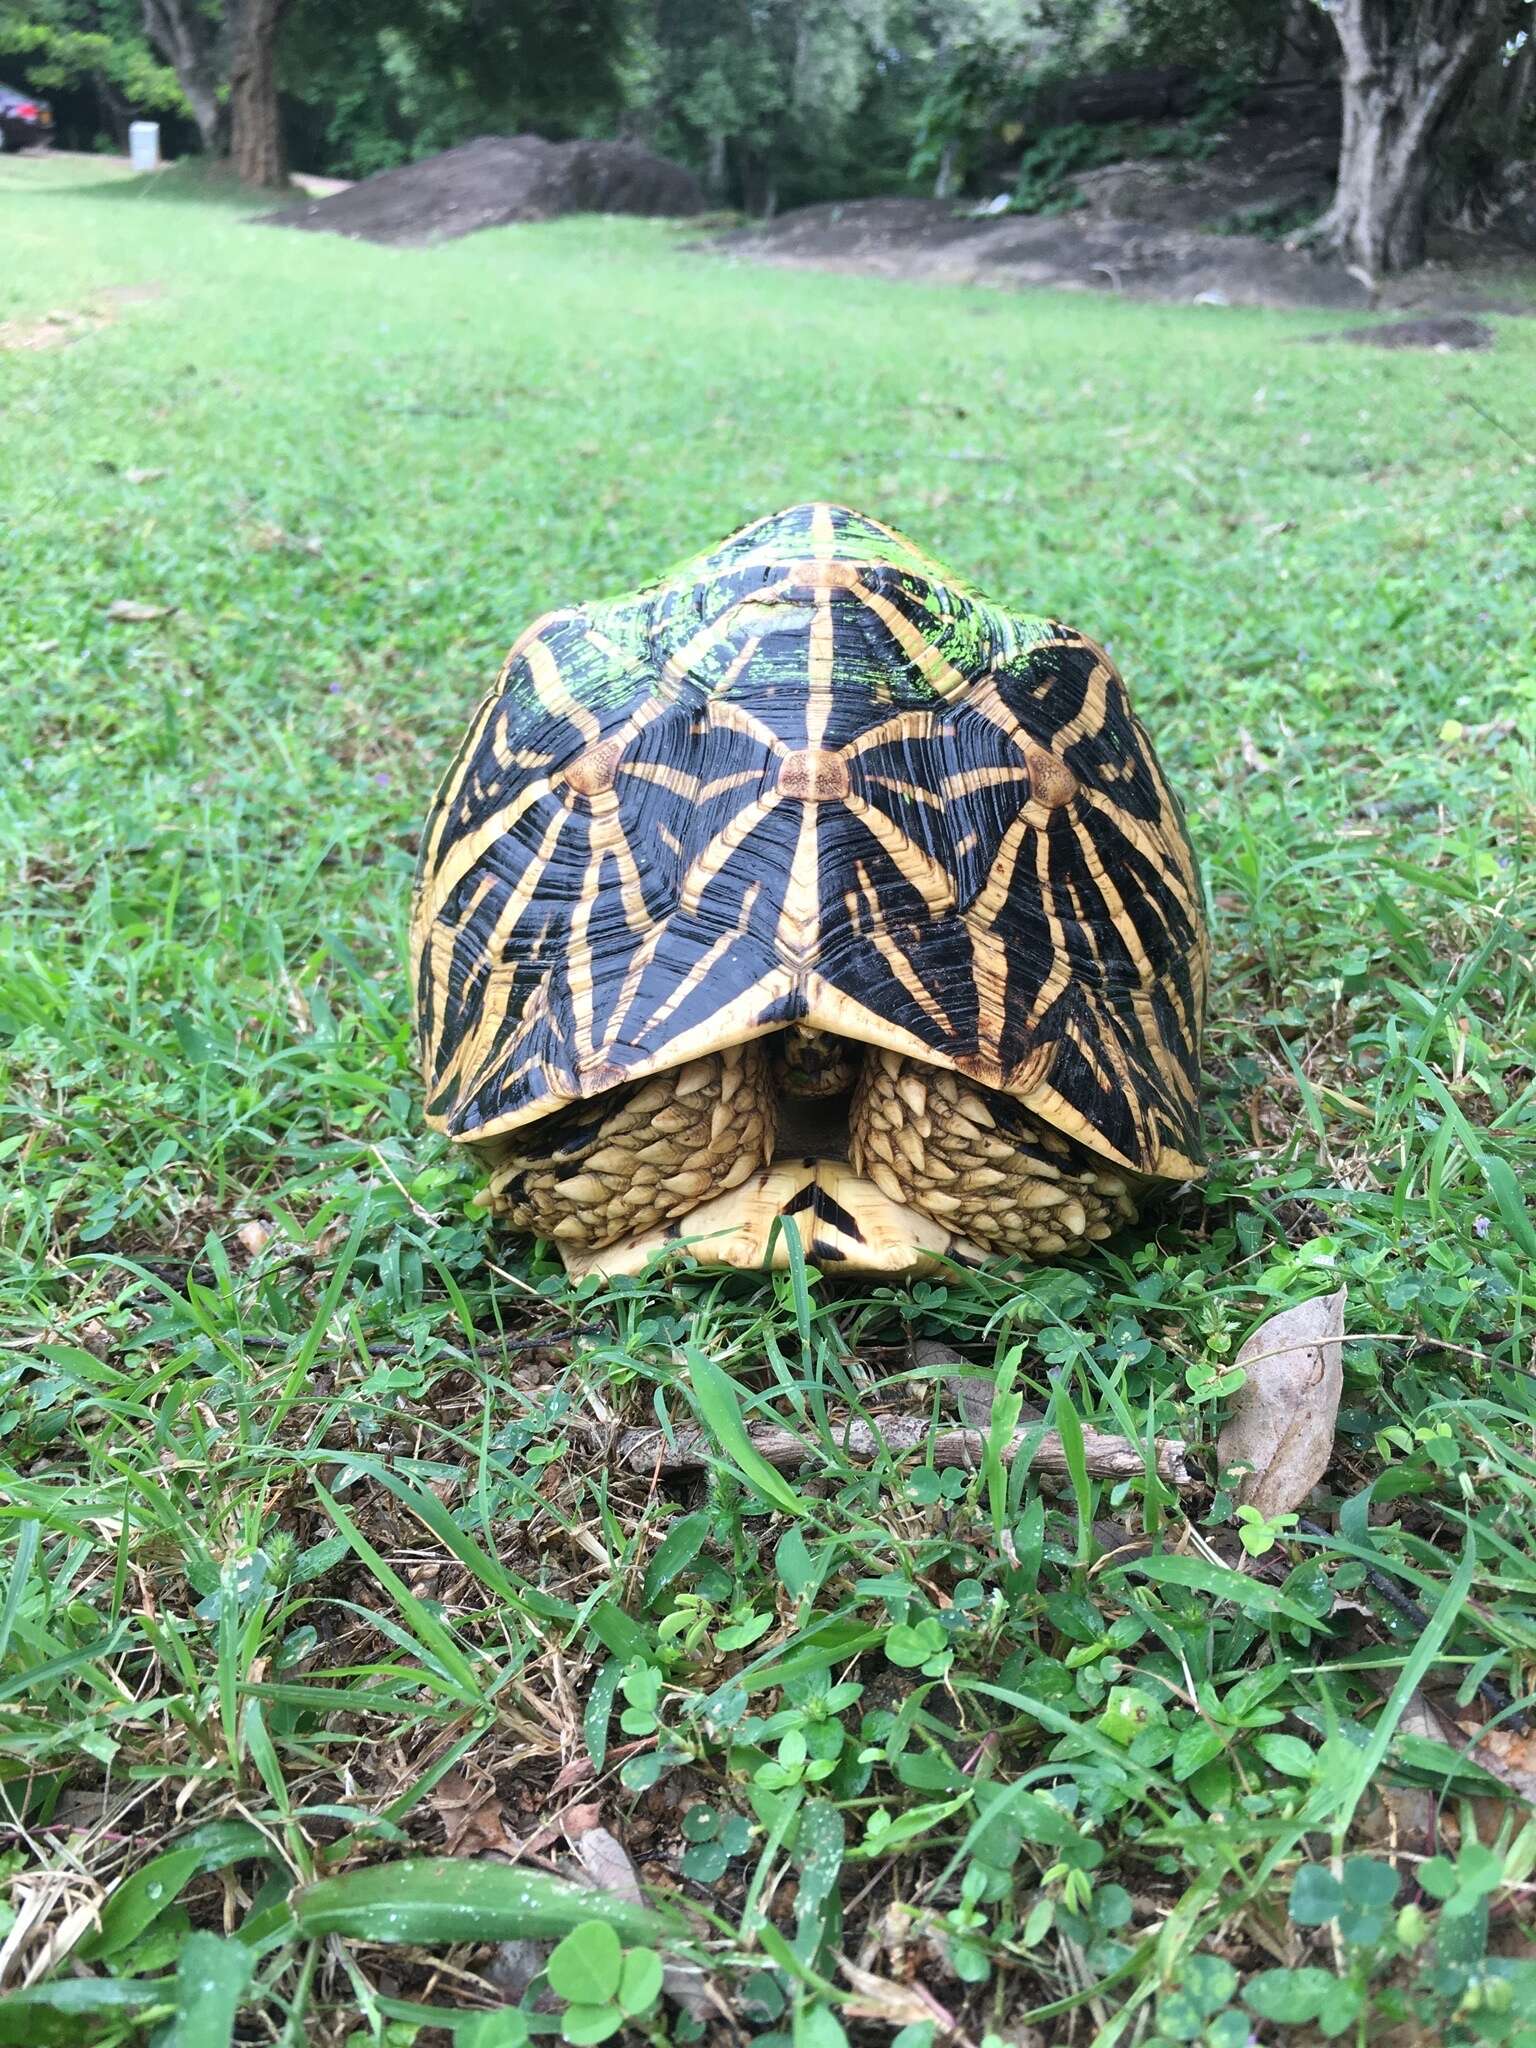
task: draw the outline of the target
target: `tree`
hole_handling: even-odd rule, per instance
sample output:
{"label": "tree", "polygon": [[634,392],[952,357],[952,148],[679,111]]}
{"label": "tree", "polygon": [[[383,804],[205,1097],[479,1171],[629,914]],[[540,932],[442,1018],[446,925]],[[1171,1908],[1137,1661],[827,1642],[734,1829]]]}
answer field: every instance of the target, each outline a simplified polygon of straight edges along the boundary
{"label": "tree", "polygon": [[[1311,238],[1337,249],[1371,278],[1414,265],[1423,259],[1435,162],[1477,94],[1478,81],[1504,62],[1508,0],[1333,0],[1328,10],[1343,50],[1343,130],[1336,194],[1331,206],[1311,232]],[[1522,4],[1513,11],[1515,17],[1529,12]]]}
{"label": "tree", "polygon": [[236,175],[246,184],[261,187],[281,187],[287,184],[287,162],[276,87],[276,41],[289,0],[243,0],[243,4],[230,7],[230,157]]}
{"label": "tree", "polygon": [[626,100],[619,78],[631,0],[356,0],[295,0],[280,41],[278,78],[291,146],[307,168],[358,178],[452,146],[478,134],[533,130],[554,140],[612,131]]}
{"label": "tree", "polygon": [[695,165],[716,198],[758,213],[771,213],[785,196],[796,204],[834,190],[865,190],[882,181],[885,167],[870,164],[869,142],[889,143],[887,124],[869,108],[885,67],[897,60],[901,0],[636,0],[624,69],[629,129],[657,149]]}
{"label": "tree", "polygon": [[288,0],[155,0],[143,0],[144,33],[175,71],[196,120],[205,152],[228,155],[238,176],[255,186],[282,187],[288,180],[276,85],[276,43]]}
{"label": "tree", "polygon": [[80,143],[92,142],[104,117],[125,149],[127,120],[134,114],[186,115],[186,104],[174,73],[155,58],[143,36],[137,0],[30,0],[25,8],[0,0],[0,55],[20,60],[29,88],[52,95],[61,138],[75,130]]}
{"label": "tree", "polygon": [[148,40],[173,69],[196,122],[205,153],[221,154],[225,139],[225,112],[220,95],[221,76],[217,51],[218,35],[216,25],[196,0],[143,0],[143,27]]}

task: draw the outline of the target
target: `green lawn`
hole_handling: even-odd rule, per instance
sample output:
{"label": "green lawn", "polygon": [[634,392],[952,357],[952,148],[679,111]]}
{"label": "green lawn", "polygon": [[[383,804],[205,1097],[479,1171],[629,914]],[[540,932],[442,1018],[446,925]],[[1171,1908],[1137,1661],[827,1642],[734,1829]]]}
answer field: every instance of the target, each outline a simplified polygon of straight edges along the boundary
{"label": "green lawn", "polygon": [[[0,2043],[169,2042],[520,2042],[473,1937],[563,1924],[561,1900],[496,1902],[499,1865],[474,1863],[456,1946],[427,1876],[343,1877],[409,1853],[567,1855],[554,1819],[575,1801],[691,1919],[626,1924],[624,1942],[704,1961],[743,2034],[663,2001],[632,2037],[794,2042],[1000,2042],[1357,2040],[1532,2043],[1536,1756],[1518,1709],[1536,1683],[1536,1484],[1532,800],[1536,327],[1500,320],[1494,352],[1456,358],[1305,344],[1328,318],[925,288],[724,263],[656,225],[577,220],[407,252],[249,226],[235,204],[28,160],[0,164],[0,339],[73,314],[70,346],[1,349],[6,712],[0,727],[0,1527],[0,1757],[13,1923],[0,1940]],[[570,1292],[551,1261],[485,1237],[470,1175],[422,1125],[408,1048],[402,941],[416,836],[436,779],[510,640],[538,610],[631,585],[761,512],[824,495],[889,520],[1001,600],[1062,616],[1110,643],[1188,808],[1215,910],[1206,1184],[1094,1259],[1015,1283],[977,1275],[900,1290],[705,1275]],[[1344,1285],[1349,1335],[1336,1458],[1302,1518],[1241,1549],[1213,1453],[1240,1343],[1268,1314]],[[852,1406],[954,1419],[910,1340],[933,1338],[1064,1424],[1189,1439],[1201,1483],[1032,1481],[1024,1466],[847,1465],[827,1418]],[[601,1454],[602,1430],[663,1417],[707,1426],[720,1455],[707,1476],[640,1474]],[[737,1413],[793,1421],[820,1459],[777,1483],[742,1468]],[[607,2000],[611,1958],[586,1934],[555,1977]],[[1485,1772],[1457,1725],[1503,1718]]]}

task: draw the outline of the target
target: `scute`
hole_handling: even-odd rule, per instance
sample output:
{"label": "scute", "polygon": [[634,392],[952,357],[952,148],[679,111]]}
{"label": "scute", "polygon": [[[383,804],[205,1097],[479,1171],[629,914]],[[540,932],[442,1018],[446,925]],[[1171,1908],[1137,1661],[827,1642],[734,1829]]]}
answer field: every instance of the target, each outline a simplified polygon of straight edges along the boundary
{"label": "scute", "polygon": [[993,607],[888,528],[824,504],[775,514],[630,597],[548,615],[520,639],[438,795],[424,843],[411,930],[417,1023],[431,1121],[464,1140],[492,1140],[575,1101],[796,1022],[918,1058],[1010,1095],[1104,1159],[1170,1179],[1198,1170],[1197,1084],[1207,954],[1199,886],[1180,814],[1111,662],[1075,631]]}

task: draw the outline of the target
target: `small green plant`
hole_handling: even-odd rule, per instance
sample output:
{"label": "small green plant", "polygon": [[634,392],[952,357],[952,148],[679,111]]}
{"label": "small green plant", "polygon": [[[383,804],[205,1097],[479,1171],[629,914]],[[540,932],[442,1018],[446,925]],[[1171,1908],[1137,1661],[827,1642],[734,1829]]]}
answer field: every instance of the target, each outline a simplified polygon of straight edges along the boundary
{"label": "small green plant", "polygon": [[628,2023],[643,2018],[655,2007],[663,1985],[663,1966],[656,1952],[643,1948],[625,1949],[613,1928],[595,1920],[574,1928],[553,1950],[544,1971],[551,1991],[566,2002],[561,2021],[562,2039],[580,2048],[609,2039]]}
{"label": "small green plant", "polygon": [[1263,1557],[1278,1546],[1296,1526],[1299,1518],[1294,1512],[1283,1512],[1266,1516],[1260,1509],[1248,1504],[1237,1506],[1235,1515],[1241,1547],[1251,1557]]}
{"label": "small green plant", "polygon": [[701,1803],[690,1808],[683,1816],[681,1829],[686,1845],[681,1861],[682,1874],[698,1883],[713,1884],[724,1874],[731,1859],[745,1854],[751,1840],[751,1825],[744,1817],[734,1814],[724,1815],[709,1805]]}

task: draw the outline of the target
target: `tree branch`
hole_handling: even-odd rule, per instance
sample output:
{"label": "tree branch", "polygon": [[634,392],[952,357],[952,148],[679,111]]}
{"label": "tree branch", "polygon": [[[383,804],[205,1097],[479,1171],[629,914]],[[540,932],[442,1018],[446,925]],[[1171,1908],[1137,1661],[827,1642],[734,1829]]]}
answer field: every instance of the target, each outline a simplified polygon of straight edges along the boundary
{"label": "tree branch", "polygon": [[[979,1467],[987,1441],[986,1433],[965,1427],[934,1431],[927,1419],[902,1415],[871,1422],[846,1416],[829,1419],[832,1438],[844,1457],[861,1464],[922,1452],[937,1466]],[[718,1450],[704,1431],[680,1428],[669,1437],[657,1428],[608,1429],[583,1420],[571,1425],[571,1433],[597,1453],[607,1453],[619,1464],[639,1473],[703,1470],[718,1461]],[[1130,1439],[1084,1430],[1083,1441],[1086,1468],[1093,1477],[1131,1477],[1148,1468],[1143,1447]],[[746,1432],[753,1449],[773,1467],[791,1469],[819,1464],[826,1455],[821,1445],[781,1426],[754,1425]],[[1059,1432],[1018,1428],[1002,1447],[1003,1463],[1012,1463],[1028,1445],[1030,1468],[1064,1475],[1071,1469]],[[1156,1440],[1151,1447],[1158,1477],[1177,1488],[1193,1488],[1205,1482],[1186,1465],[1186,1443],[1173,1438]]]}

